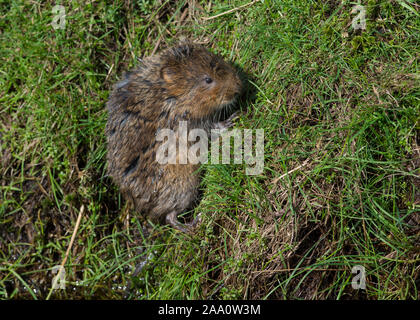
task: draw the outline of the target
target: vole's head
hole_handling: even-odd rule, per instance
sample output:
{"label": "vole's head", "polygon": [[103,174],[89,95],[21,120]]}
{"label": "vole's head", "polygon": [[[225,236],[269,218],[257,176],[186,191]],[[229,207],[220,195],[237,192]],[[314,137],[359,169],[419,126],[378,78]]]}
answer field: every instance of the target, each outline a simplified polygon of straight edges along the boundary
{"label": "vole's head", "polygon": [[210,116],[223,107],[234,102],[236,97],[241,93],[243,85],[241,80],[234,68],[220,57],[210,52],[200,45],[189,42],[184,42],[177,46],[164,51],[161,55],[163,64],[160,72],[160,76],[164,83],[166,89],[169,96],[182,101],[182,105],[188,106],[188,112],[192,118],[201,119]]}

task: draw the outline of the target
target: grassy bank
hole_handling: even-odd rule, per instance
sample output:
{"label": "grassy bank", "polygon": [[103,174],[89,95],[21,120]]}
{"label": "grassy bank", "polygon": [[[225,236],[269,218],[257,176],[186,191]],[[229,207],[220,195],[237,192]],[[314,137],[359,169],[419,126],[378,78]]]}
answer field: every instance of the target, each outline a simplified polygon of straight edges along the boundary
{"label": "grassy bank", "polygon": [[[198,299],[419,299],[420,188],[419,81],[420,7],[412,1],[363,1],[367,23],[363,30],[354,30],[351,23],[357,15],[351,1],[266,1],[262,2],[230,1],[99,1],[92,2],[60,1],[66,12],[64,29],[54,29],[52,7],[60,2],[3,1],[0,10],[0,295],[3,299],[85,298]],[[204,213],[201,226],[193,236],[181,234],[166,226],[152,226],[136,216],[106,175],[104,127],[107,117],[104,107],[113,84],[142,57],[173,44],[182,37],[190,38],[231,60],[251,76],[248,98],[241,101],[242,111],[235,128],[264,129],[264,173],[254,176],[245,175],[245,165],[206,165],[202,200],[196,211]],[[78,215],[82,211],[81,222],[65,265],[66,289],[51,291],[54,266],[60,265],[65,257]],[[354,266],[365,268],[366,289],[353,289]],[[138,276],[132,277],[133,268],[147,256],[150,260]],[[150,235],[143,236],[144,225],[149,225]]]}

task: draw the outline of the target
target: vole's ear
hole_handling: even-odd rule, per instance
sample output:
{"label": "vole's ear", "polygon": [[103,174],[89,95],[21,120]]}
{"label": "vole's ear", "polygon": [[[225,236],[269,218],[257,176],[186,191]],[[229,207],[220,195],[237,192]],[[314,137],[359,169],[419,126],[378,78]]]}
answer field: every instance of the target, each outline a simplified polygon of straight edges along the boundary
{"label": "vole's ear", "polygon": [[160,72],[160,76],[165,82],[170,83],[174,82],[176,79],[176,71],[175,67],[167,66],[166,67],[162,67]]}

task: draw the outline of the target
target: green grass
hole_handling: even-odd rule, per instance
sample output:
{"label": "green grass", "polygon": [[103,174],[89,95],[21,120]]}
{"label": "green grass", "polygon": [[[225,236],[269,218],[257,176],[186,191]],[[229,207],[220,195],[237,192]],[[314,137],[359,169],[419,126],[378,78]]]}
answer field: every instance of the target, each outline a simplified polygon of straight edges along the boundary
{"label": "green grass", "polygon": [[[366,30],[354,31],[351,26],[353,1],[263,1],[210,20],[203,19],[242,5],[248,1],[237,0],[225,2],[173,1],[62,2],[67,13],[65,29],[53,30],[51,8],[59,2],[2,1],[0,16],[0,298],[8,299],[82,298],[181,299],[419,299],[420,188],[419,81],[420,7],[413,1],[364,1],[367,20]],[[174,43],[183,36],[202,43],[232,61],[250,75],[248,98],[241,101],[242,112],[235,128],[265,129],[265,167],[262,175],[246,176],[245,165],[207,165],[203,183],[204,197],[195,212],[204,212],[203,222],[194,237],[181,234],[165,226],[153,226],[134,214],[105,173],[106,148],[104,131],[107,115],[104,107],[113,83],[140,58]],[[66,266],[66,289],[51,291],[52,269],[64,259],[81,205],[86,207]],[[366,271],[366,290],[352,288],[352,267],[362,265]],[[131,276],[135,266],[148,256],[150,261],[138,276]],[[143,236],[142,228],[149,224],[150,236]]]}

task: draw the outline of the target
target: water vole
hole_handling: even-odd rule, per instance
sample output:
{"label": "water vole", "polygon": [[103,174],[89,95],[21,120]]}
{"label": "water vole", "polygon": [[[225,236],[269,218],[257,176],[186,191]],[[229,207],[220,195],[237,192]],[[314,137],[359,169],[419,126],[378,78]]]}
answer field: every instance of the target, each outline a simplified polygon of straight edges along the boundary
{"label": "water vole", "polygon": [[235,69],[219,56],[212,53],[202,46],[185,40],[178,45],[142,60],[139,67],[125,74],[124,79],[116,84],[107,103],[108,117],[106,128],[108,173],[126,197],[133,202],[135,210],[155,222],[165,222],[182,231],[190,231],[189,225],[180,223],[176,217],[190,208],[197,198],[200,179],[197,173],[200,164],[160,164],[156,159],[156,152],[162,143],[155,138],[159,129],[177,129],[180,121],[186,121],[189,129],[200,128],[209,133],[212,128],[222,129],[232,126],[231,118],[224,121],[214,120],[220,110],[233,103],[242,90],[242,82]]}

